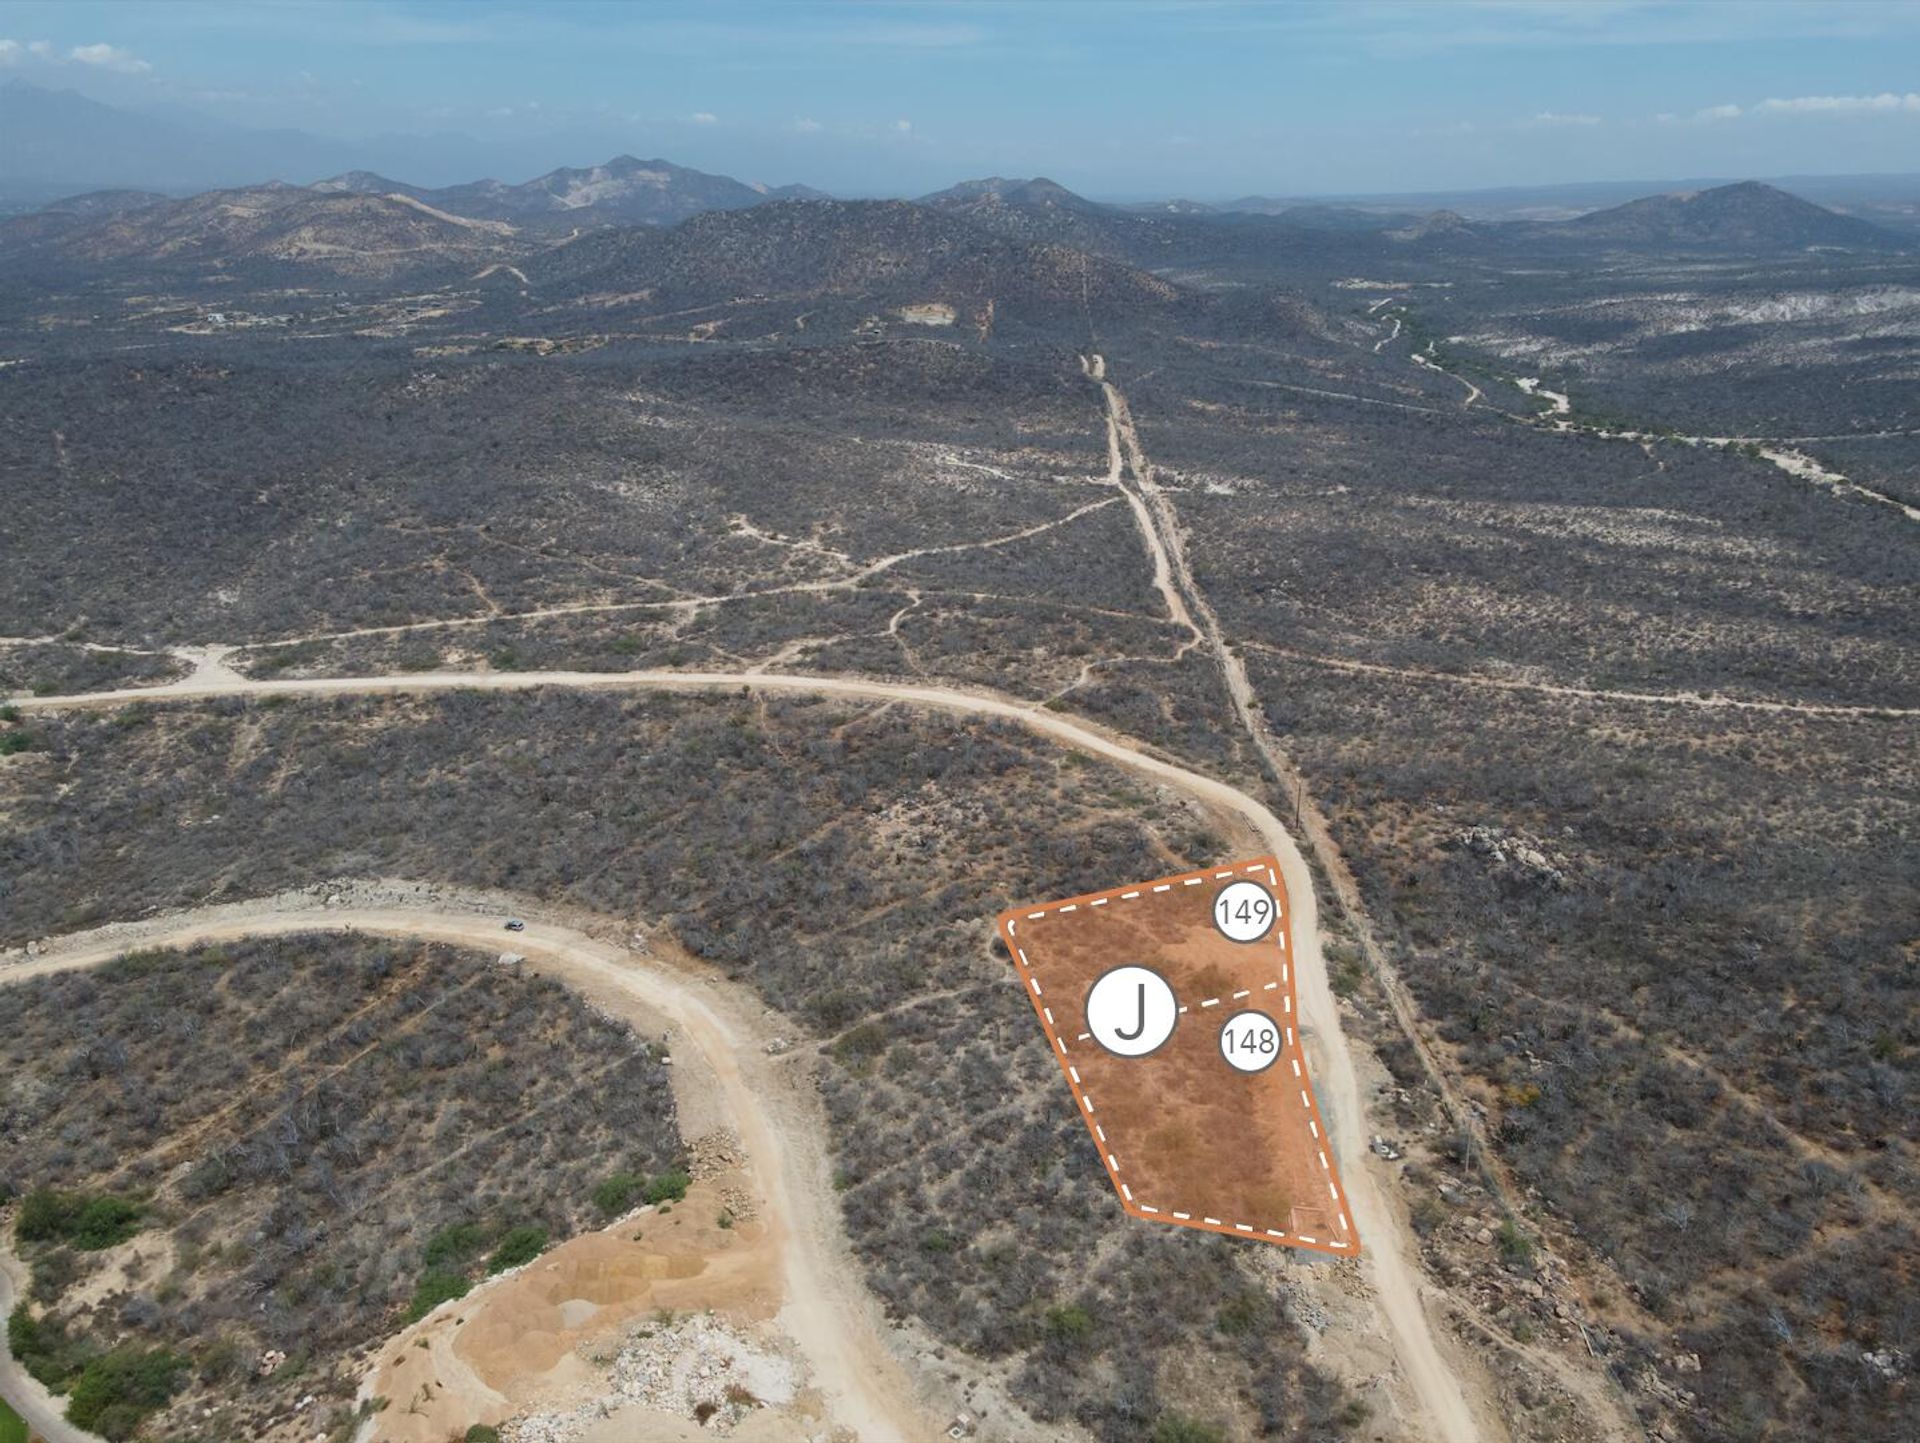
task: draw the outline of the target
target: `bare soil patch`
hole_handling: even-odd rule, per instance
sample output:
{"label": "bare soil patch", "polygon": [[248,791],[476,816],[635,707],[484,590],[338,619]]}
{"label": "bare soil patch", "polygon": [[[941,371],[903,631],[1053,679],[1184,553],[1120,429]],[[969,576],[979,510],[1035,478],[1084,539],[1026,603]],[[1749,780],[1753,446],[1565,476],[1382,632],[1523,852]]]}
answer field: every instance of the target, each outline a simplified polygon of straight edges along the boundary
{"label": "bare soil patch", "polygon": [[[1206,869],[1003,915],[1000,926],[1054,1053],[1126,1211],[1135,1217],[1353,1257],[1360,1248],[1308,1082],[1296,1022],[1290,915],[1277,861]],[[1179,1010],[1167,1040],[1146,1056],[1124,1056],[1102,1045],[1088,999],[1102,976],[1123,965],[1148,968],[1166,980]],[[1242,878],[1260,882],[1280,905],[1278,917],[1257,941],[1232,941],[1213,921],[1216,897]],[[1272,1020],[1274,1046],[1262,1070],[1242,1072],[1225,1060],[1230,1020],[1251,1012]]]}

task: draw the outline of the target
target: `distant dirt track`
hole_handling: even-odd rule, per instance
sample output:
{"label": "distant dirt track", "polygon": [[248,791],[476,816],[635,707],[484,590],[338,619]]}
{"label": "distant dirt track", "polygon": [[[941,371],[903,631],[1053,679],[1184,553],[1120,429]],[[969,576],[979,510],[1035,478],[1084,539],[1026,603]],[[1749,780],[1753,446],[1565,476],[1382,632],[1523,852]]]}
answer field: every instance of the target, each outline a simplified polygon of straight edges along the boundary
{"label": "distant dirt track", "polygon": [[891,701],[959,714],[1004,719],[1152,778],[1243,820],[1278,859],[1293,904],[1301,1028],[1358,1234],[1368,1242],[1360,1262],[1404,1379],[1415,1435],[1463,1443],[1503,1433],[1490,1406],[1470,1407],[1454,1363],[1442,1357],[1437,1329],[1427,1314],[1416,1262],[1417,1245],[1365,1143],[1366,1117],[1358,1076],[1343,1032],[1321,949],[1314,882],[1302,853],[1284,824],[1261,801],[1230,785],[1142,750],[1136,743],[1085,722],[993,693],[827,675],[643,670],[611,673],[559,671],[410,673],[357,677],[253,679],[226,672],[198,674],[167,686],[14,700],[23,712],[102,708],[226,697],[383,695],[471,690],[514,691],[547,687],[596,691],[698,691],[749,689]]}

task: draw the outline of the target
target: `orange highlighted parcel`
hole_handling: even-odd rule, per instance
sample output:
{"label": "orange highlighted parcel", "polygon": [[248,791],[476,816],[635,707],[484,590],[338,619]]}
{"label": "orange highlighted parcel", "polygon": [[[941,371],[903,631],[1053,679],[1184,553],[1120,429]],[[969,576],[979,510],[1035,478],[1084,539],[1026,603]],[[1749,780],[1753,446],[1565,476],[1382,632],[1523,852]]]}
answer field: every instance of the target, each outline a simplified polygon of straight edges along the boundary
{"label": "orange highlighted parcel", "polygon": [[1290,910],[1277,862],[1269,856],[1005,912],[998,926],[1051,1050],[1126,1212],[1139,1218],[1353,1258],[1361,1249],[1307,1073],[1298,1031]]}

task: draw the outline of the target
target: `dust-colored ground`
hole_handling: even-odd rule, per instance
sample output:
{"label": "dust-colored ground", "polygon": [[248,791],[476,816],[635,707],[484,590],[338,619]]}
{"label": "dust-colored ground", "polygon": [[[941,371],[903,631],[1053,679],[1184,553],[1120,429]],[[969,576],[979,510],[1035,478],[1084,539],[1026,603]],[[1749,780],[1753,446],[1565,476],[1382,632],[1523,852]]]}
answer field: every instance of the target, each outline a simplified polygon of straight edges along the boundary
{"label": "dust-colored ground", "polygon": [[[1295,1021],[1290,908],[1274,858],[1183,875],[1006,914],[1000,924],[1049,1041],[1126,1210],[1136,1217],[1348,1256],[1360,1249],[1308,1081]],[[1085,1010],[1089,989],[1106,971],[1123,964],[1148,966],[1168,981],[1181,1010],[1170,1038],[1149,1056],[1129,1057],[1110,1052],[1091,1036]],[[1280,904],[1280,915],[1268,936],[1246,945],[1229,940],[1212,923],[1213,899],[1237,878],[1253,878],[1268,887]],[[1252,1074],[1236,1071],[1221,1056],[1223,1024],[1242,1010],[1267,1014],[1283,1036],[1272,1065]]]}
{"label": "dust-colored ground", "polygon": [[[741,687],[869,698],[1016,722],[1045,736],[1179,790],[1257,843],[1273,848],[1292,903],[1299,1034],[1328,1108],[1320,1123],[1335,1144],[1329,1155],[1345,1162],[1350,1216],[1369,1244],[1360,1262],[1364,1283],[1353,1293],[1357,1311],[1345,1356],[1324,1361],[1355,1378],[1385,1380],[1377,1398],[1381,1414],[1397,1417],[1408,1436],[1469,1440],[1507,1436],[1470,1356],[1439,1329],[1418,1276],[1417,1245],[1389,1173],[1366,1154],[1364,1096],[1321,954],[1312,873],[1286,825],[1264,802],[1228,783],[1170,762],[1099,726],[994,693],[826,675],[640,670],[628,672],[444,672],[337,678],[241,679],[195,675],[169,687],[11,700],[23,711],[109,707],[137,700],[178,700],[235,695],[369,695],[461,689],[520,690],[544,686],[617,690],[701,690]],[[823,1271],[790,1258],[790,1306],[812,1314],[796,1332],[811,1339],[847,1392],[868,1360],[843,1347],[839,1329],[828,1325],[836,1311]],[[565,981],[621,1013],[636,1000],[597,971],[568,967]],[[732,1094],[756,1059],[723,1050],[713,1054],[722,1089]],[[422,931],[419,912],[392,921],[404,934],[467,940],[465,929]],[[831,1199],[827,1163],[809,1142],[814,1200]],[[676,1089],[684,1127],[700,1104],[699,1092]],[[794,1151],[791,1120],[784,1136],[765,1135],[769,1154]],[[531,931],[515,945],[540,958]],[[126,929],[115,928],[121,951],[134,940]],[[1625,1436],[1609,1423],[1600,1436]],[[1462,1379],[1473,1385],[1473,1402],[1462,1391]],[[176,942],[199,934],[167,933]]]}
{"label": "dust-colored ground", "polygon": [[610,1355],[629,1324],[652,1313],[715,1312],[732,1323],[759,1324],[775,1317],[781,1301],[779,1258],[762,1223],[734,1220],[729,1198],[745,1181],[736,1173],[694,1184],[683,1201],[631,1215],[607,1229],[574,1238],[525,1267],[441,1308],[382,1348],[371,1396],[386,1399],[368,1443],[437,1443],[478,1423],[494,1425],[533,1410],[571,1406],[605,1391],[596,1355]]}
{"label": "dust-colored ground", "polygon": [[[698,1230],[671,1252],[660,1238],[661,1256],[702,1258],[711,1276],[645,1278],[645,1262],[634,1265],[644,1283],[674,1297],[631,1302],[631,1308],[716,1306],[693,1301],[704,1286],[750,1323],[752,1308],[778,1309],[765,1330],[798,1355],[823,1402],[821,1415],[863,1440],[918,1440],[937,1432],[884,1339],[871,1301],[861,1292],[838,1225],[818,1108],[766,1050],[770,1029],[759,1010],[653,933],[640,952],[541,918],[538,910],[498,900],[440,898],[435,912],[433,890],[402,883],[369,889],[384,906],[353,907],[349,888],[333,907],[303,893],[111,927],[78,936],[0,970],[4,983],[97,965],[140,945],[179,946],[202,940],[306,932],[319,925],[381,935],[419,936],[483,947],[500,943],[499,917],[516,911],[529,919],[513,943],[530,967],[555,977],[642,1032],[666,1031],[673,1044],[676,1102],[684,1130],[729,1126],[737,1132],[743,1180],[706,1199],[711,1233],[728,1244],[701,1252]],[[445,1341],[435,1362],[448,1392],[506,1411],[460,1413],[459,1429],[385,1435],[439,1443],[477,1421],[513,1413],[512,1399],[483,1381],[484,1351],[471,1361]],[[754,1269],[719,1258],[737,1246],[716,1223],[721,1206],[760,1219],[767,1236],[740,1230],[748,1245],[765,1256],[776,1280],[769,1298],[741,1278]],[[564,1304],[577,1301],[606,1307],[591,1296],[558,1298],[544,1317],[583,1338],[634,1313],[589,1316]],[[391,1393],[380,1423],[391,1429],[412,1404],[412,1395]],[[740,1191],[753,1200],[746,1212],[720,1199]],[[702,1212],[691,1196],[685,1206],[691,1221]],[[565,1251],[562,1247],[532,1266],[537,1269]],[[461,1301],[474,1308],[484,1293]]]}

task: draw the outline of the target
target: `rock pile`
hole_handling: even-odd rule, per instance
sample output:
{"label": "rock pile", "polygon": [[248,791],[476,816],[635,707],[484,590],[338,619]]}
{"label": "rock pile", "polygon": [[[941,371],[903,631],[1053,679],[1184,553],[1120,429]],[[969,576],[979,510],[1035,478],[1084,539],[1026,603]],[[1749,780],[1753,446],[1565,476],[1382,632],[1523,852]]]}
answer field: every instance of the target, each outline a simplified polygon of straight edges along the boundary
{"label": "rock pile", "polygon": [[609,1394],[568,1412],[528,1415],[503,1430],[510,1443],[571,1443],[594,1422],[629,1404],[696,1421],[714,1436],[727,1436],[751,1411],[764,1406],[782,1407],[791,1404],[800,1388],[800,1371],[796,1363],[708,1314],[641,1324],[630,1336],[611,1365]]}
{"label": "rock pile", "polygon": [[1564,890],[1571,885],[1570,865],[1538,839],[1505,828],[1479,825],[1454,833],[1451,844],[1487,861],[1490,871],[1504,880],[1522,885],[1543,886]]}

